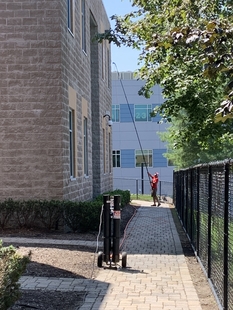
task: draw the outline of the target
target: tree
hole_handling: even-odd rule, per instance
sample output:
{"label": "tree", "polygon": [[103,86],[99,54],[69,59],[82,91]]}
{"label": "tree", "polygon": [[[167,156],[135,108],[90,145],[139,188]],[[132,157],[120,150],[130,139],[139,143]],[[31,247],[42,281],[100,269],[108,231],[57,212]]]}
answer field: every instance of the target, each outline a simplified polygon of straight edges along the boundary
{"label": "tree", "polygon": [[[140,61],[141,67],[138,73],[140,78],[145,80],[145,86],[138,92],[148,98],[151,94],[151,88],[158,83],[162,88],[165,101],[154,114],[159,113],[169,121],[184,117],[184,121],[180,123],[179,131],[183,135],[175,135],[177,141],[173,139],[175,144],[183,149],[184,145],[191,146],[198,138],[199,154],[204,150],[212,149],[213,141],[223,141],[227,134],[231,138],[232,130],[228,119],[231,115],[233,92],[232,93],[233,83],[232,79],[233,69],[232,47],[233,43],[233,15],[232,9],[233,1],[205,0],[132,0],[132,4],[136,10],[122,17],[112,16],[116,23],[115,28],[98,36],[100,40],[106,39],[118,45],[124,45],[141,49]],[[219,119],[225,123],[218,124]]]}
{"label": "tree", "polygon": [[192,131],[191,138],[188,140],[184,138],[190,130],[189,128],[190,124],[182,111],[178,116],[173,118],[171,125],[168,130],[162,133],[159,133],[161,140],[167,142],[167,153],[163,155],[170,160],[177,169],[188,167],[196,164],[219,160],[223,160],[227,158],[232,158],[233,152],[233,135],[228,133],[231,131],[231,124],[229,123],[223,126],[219,123],[215,125],[215,131],[212,131],[212,128],[208,126],[205,129],[206,135],[205,139],[200,140],[200,134],[203,130]]}

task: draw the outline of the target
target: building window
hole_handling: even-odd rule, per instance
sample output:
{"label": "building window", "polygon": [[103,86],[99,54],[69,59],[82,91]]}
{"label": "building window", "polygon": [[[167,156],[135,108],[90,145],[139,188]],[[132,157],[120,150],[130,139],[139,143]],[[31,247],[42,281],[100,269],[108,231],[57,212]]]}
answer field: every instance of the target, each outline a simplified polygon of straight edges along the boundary
{"label": "building window", "polygon": [[103,39],[102,46],[102,78],[104,81],[105,77],[105,42]]}
{"label": "building window", "polygon": [[152,106],[150,105],[135,105],[135,121],[151,121],[151,118],[150,113],[152,110]]}
{"label": "building window", "polygon": [[110,77],[111,79],[110,74],[110,70],[111,72],[110,67],[110,52],[108,47],[107,52],[107,85],[109,89],[110,87],[111,82],[110,84]]}
{"label": "building window", "polygon": [[109,148],[108,146],[109,150],[109,157],[108,155],[109,159],[108,157],[109,165],[109,172],[110,174],[112,170],[112,166],[111,153],[111,135],[109,132],[109,142],[108,140],[109,144],[108,142]]}
{"label": "building window", "polygon": [[73,0],[67,0],[67,5],[68,21],[68,28],[71,32],[73,35],[74,31],[74,5]]}
{"label": "building window", "polygon": [[120,150],[113,150],[112,152],[113,166],[114,167],[120,167]]}
{"label": "building window", "polygon": [[81,0],[81,14],[82,30],[82,48],[85,53],[86,51],[86,9],[85,0]]}
{"label": "building window", "polygon": [[74,149],[74,111],[70,109],[69,112],[69,142],[70,160],[70,177],[75,177],[74,160],[75,156],[74,155],[75,150]]}
{"label": "building window", "polygon": [[88,176],[88,141],[87,124],[87,119],[88,118],[84,117],[83,122],[83,151],[84,163],[83,161],[84,167],[84,175]]}
{"label": "building window", "polygon": [[106,172],[106,138],[105,129],[103,129],[103,170],[105,174]]}
{"label": "building window", "polygon": [[141,167],[141,164],[146,162],[146,163],[148,167],[152,167],[152,150],[143,150],[143,152],[140,150],[136,150],[135,153],[135,157],[136,167]]}
{"label": "building window", "polygon": [[115,122],[119,122],[120,109],[119,105],[112,105],[112,121]]}

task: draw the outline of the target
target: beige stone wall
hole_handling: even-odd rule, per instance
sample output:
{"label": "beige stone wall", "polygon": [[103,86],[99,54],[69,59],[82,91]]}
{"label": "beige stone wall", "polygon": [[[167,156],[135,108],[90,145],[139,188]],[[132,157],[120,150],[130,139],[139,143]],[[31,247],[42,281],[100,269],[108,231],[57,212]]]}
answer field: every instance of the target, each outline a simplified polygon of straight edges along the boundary
{"label": "beige stone wall", "polygon": [[[77,97],[77,107],[76,111],[77,121],[77,173],[75,181],[69,179],[69,164],[68,152],[64,158],[64,195],[66,199],[78,199],[87,200],[107,190],[112,188],[112,174],[103,172],[103,153],[102,120],[106,110],[111,111],[111,90],[107,80],[102,78],[102,46],[93,40],[94,34],[110,27],[104,8],[101,0],[91,1],[86,1],[86,52],[82,50],[81,0],[75,1],[75,27],[72,35],[67,31],[66,27],[62,27],[62,84],[65,85],[63,95],[66,101],[67,92],[66,91],[67,87],[71,87],[76,91]],[[83,167],[84,163],[83,152],[83,119],[84,115],[87,119],[88,123],[88,176],[84,175]],[[64,129],[63,148],[67,150],[68,138]],[[104,65],[105,69],[110,67],[105,63]],[[64,8],[64,15],[67,13]],[[63,116],[66,118],[66,111]]]}
{"label": "beige stone wall", "polygon": [[[101,0],[86,0],[86,23],[87,45],[86,54],[81,47],[80,0],[74,1],[75,5],[74,19],[75,23],[74,36],[70,33],[67,27],[67,0],[25,0],[14,2],[3,0],[0,4],[0,72],[1,76],[0,99],[1,112],[0,117],[0,189],[1,199],[10,197],[20,199],[60,199],[87,200],[106,189],[111,187],[112,177],[109,173],[104,175],[102,171],[101,145],[102,123],[102,117],[107,109],[111,111],[111,93],[106,81],[100,76],[101,66],[101,44],[92,43],[93,26],[91,20],[91,11],[97,24],[96,29],[100,30],[100,23],[109,28],[108,21]],[[75,132],[76,146],[75,154],[76,178],[71,181],[69,167],[69,107],[75,104],[76,124]],[[83,136],[82,119],[83,115],[82,104],[83,98],[87,103],[88,124],[89,176],[83,176]],[[98,148],[93,159],[93,143]],[[97,175],[96,184],[93,178],[93,174]]]}
{"label": "beige stone wall", "polygon": [[17,2],[1,1],[0,6],[0,71],[2,84],[0,90],[0,137],[1,141],[0,156],[0,188],[1,198],[14,197],[25,199],[32,198],[62,197],[62,178],[61,107],[62,98],[61,87],[61,55],[60,51],[61,41],[59,17],[60,13],[60,6],[57,1],[21,1]]}

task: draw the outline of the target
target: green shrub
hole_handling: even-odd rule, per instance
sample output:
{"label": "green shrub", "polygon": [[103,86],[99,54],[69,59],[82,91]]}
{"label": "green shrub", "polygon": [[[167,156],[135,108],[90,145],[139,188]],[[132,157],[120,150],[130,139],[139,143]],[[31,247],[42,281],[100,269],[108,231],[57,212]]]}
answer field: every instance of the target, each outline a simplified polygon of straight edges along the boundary
{"label": "green shrub", "polygon": [[51,201],[45,200],[40,200],[36,202],[36,211],[38,219],[39,219],[44,227],[49,230],[53,228],[54,229],[58,229],[59,220],[62,218],[63,205],[63,201],[53,200],[49,200]]}
{"label": "green shrub", "polygon": [[63,206],[63,216],[65,224],[74,232],[78,231],[79,227],[80,227],[81,217],[81,211],[78,203],[76,202],[68,201],[64,201]]}
{"label": "green shrub", "polygon": [[81,202],[73,202],[67,201],[65,202],[64,203],[64,209],[63,213],[65,224],[74,232],[79,232],[94,231],[98,230],[99,220],[102,205],[101,203],[97,201]]}
{"label": "green shrub", "polygon": [[9,308],[18,299],[20,294],[18,280],[25,270],[26,266],[29,261],[29,256],[21,256],[17,254],[15,249],[13,246],[5,247],[2,246],[2,242],[0,240],[0,309],[5,310]]}
{"label": "green shrub", "polygon": [[8,224],[14,213],[15,209],[15,200],[14,202],[11,198],[4,201],[0,202],[0,224],[1,228],[5,228]]}
{"label": "green shrub", "polygon": [[36,202],[32,200],[27,200],[29,201],[15,201],[15,203],[14,207],[17,220],[18,227],[22,228],[23,227],[30,228],[34,226],[36,217],[36,208],[35,206]]}
{"label": "green shrub", "polygon": [[103,204],[97,201],[92,201],[90,202],[84,202],[79,205],[81,213],[80,230],[82,232],[93,231],[97,231],[99,226],[101,209]]}
{"label": "green shrub", "polygon": [[103,202],[103,195],[107,195],[111,196],[120,195],[121,199],[121,207],[123,207],[130,202],[130,191],[116,190],[99,195],[94,201],[83,202],[62,201],[56,200],[39,200],[17,201],[10,199],[0,203],[0,227],[5,228],[11,219],[14,224],[14,227],[38,227],[42,228],[43,227],[49,230],[54,229],[58,229],[59,221],[63,221],[73,232],[97,231],[99,226],[101,210]]}
{"label": "green shrub", "polygon": [[130,191],[126,190],[115,189],[117,190],[107,192],[96,197],[95,200],[96,201],[101,201],[103,204],[103,195],[107,195],[111,196],[120,195],[121,197],[121,207],[123,207],[129,203],[130,201]]}

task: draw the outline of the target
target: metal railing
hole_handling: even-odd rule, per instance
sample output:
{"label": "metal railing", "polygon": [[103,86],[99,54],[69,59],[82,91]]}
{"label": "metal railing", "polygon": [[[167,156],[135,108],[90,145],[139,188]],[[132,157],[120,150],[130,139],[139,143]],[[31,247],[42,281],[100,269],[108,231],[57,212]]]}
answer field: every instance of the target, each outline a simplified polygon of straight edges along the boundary
{"label": "metal railing", "polygon": [[[151,193],[151,188],[150,183],[148,178],[146,179],[142,179],[122,178],[113,178],[113,189],[129,190],[131,194],[142,195],[144,194],[147,195]],[[158,188],[158,195],[161,196],[169,197],[173,198],[173,182],[163,181],[159,181]]]}
{"label": "metal railing", "polygon": [[174,196],[173,201],[181,221],[192,244],[194,251],[205,271],[220,307],[225,310],[233,310],[233,160],[226,160],[226,161],[210,163],[211,164],[200,165],[180,171],[174,172]]}

